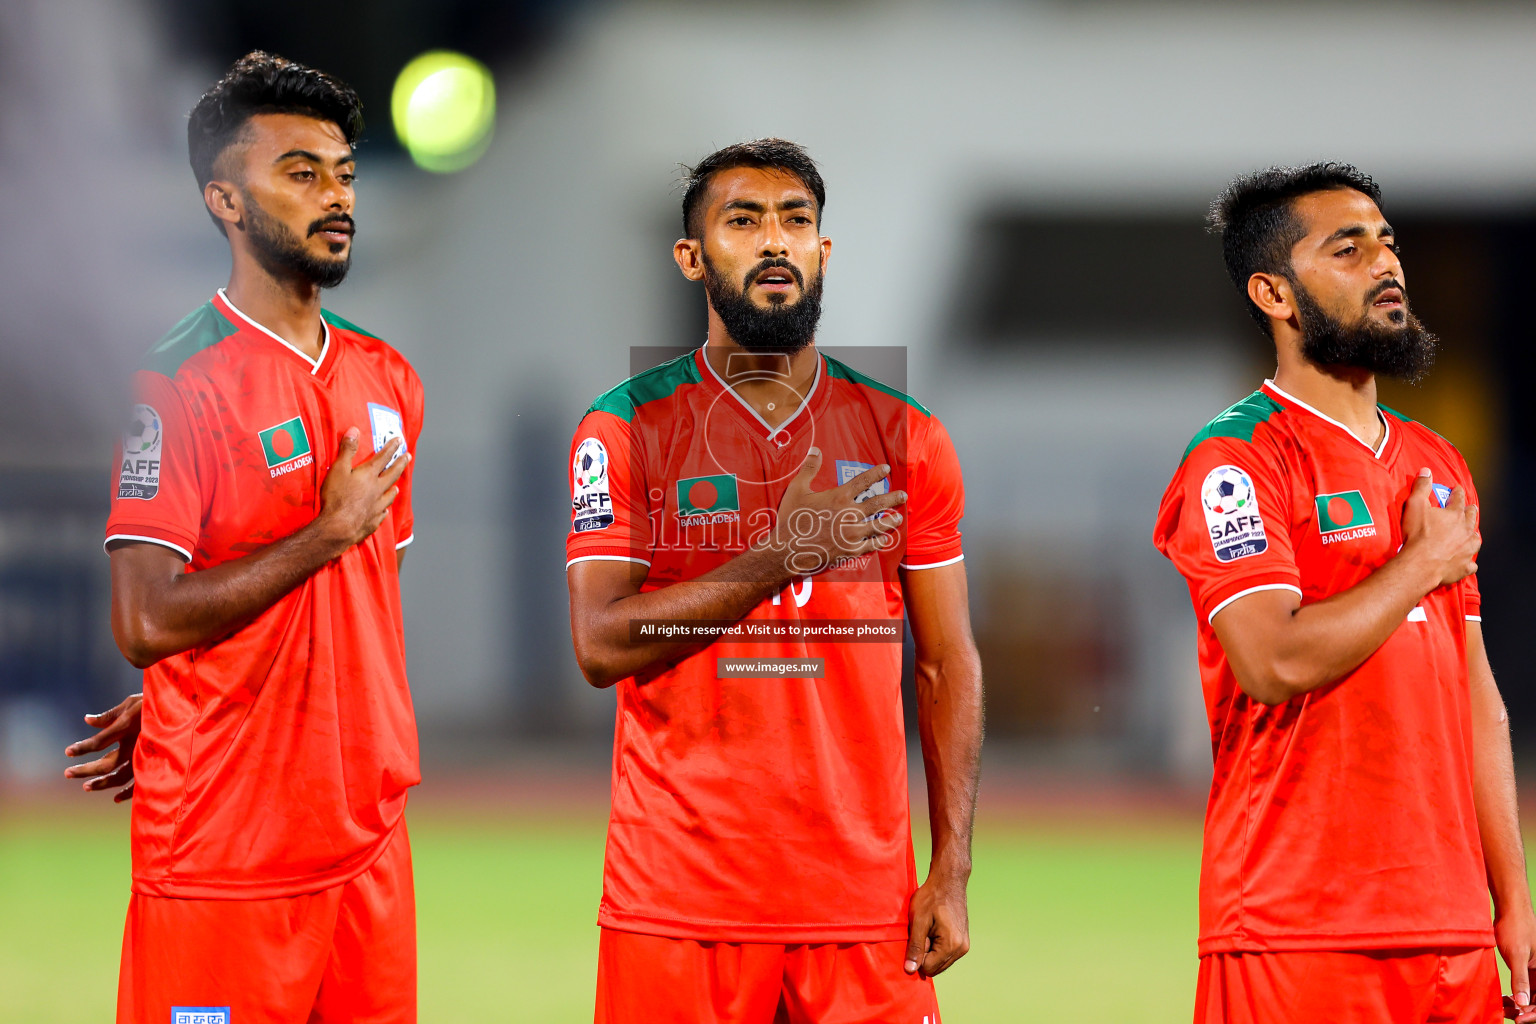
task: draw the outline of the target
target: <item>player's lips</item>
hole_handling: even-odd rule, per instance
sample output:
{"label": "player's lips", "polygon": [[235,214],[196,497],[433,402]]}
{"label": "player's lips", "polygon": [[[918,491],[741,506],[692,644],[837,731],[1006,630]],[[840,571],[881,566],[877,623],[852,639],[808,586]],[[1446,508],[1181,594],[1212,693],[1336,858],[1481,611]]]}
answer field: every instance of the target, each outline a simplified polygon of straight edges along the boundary
{"label": "player's lips", "polygon": [[770,291],[787,291],[797,284],[794,275],[787,269],[775,267],[762,272],[756,279],[754,284]]}
{"label": "player's lips", "polygon": [[1390,287],[1381,292],[1374,300],[1372,305],[1378,308],[1393,308],[1400,307],[1403,303],[1403,295],[1401,289]]}
{"label": "player's lips", "polygon": [[312,236],[319,235],[322,239],[331,244],[345,244],[355,232],[355,225],[351,218],[346,216],[334,216],[334,217],[312,223],[308,233]]}

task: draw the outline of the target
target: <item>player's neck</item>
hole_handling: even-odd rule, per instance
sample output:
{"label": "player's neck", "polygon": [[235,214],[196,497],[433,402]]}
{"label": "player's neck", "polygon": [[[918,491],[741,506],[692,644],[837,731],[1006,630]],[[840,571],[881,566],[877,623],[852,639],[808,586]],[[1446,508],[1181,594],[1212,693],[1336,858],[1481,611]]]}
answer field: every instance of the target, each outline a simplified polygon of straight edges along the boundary
{"label": "player's neck", "polygon": [[321,315],[320,288],[312,282],[276,278],[251,261],[236,258],[225,293],[230,302],[244,314],[312,359],[318,361],[323,349],[325,330]]}
{"label": "player's neck", "polygon": [[1378,450],[1384,438],[1385,425],[1378,411],[1376,378],[1372,373],[1359,370],[1327,370],[1297,358],[1281,359],[1273,381],[1277,388],[1344,426],[1351,433],[1374,450]]}
{"label": "player's neck", "polygon": [[815,381],[820,357],[814,342],[792,354],[750,352],[731,339],[721,326],[717,332],[711,310],[711,331],[703,353],[710,366],[730,388],[770,426],[777,427],[796,413]]}

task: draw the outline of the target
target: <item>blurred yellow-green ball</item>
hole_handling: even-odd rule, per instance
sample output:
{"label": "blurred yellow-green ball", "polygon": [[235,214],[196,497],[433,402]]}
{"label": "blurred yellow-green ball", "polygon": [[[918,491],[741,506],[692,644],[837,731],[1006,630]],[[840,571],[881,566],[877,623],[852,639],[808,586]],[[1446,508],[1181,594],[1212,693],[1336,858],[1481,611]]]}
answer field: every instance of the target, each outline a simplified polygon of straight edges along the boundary
{"label": "blurred yellow-green ball", "polygon": [[446,173],[464,169],[479,159],[489,145],[495,120],[495,86],[489,70],[471,57],[449,51],[432,51],[416,57],[404,67],[395,81],[391,101],[391,113],[396,135],[417,164],[430,171]]}

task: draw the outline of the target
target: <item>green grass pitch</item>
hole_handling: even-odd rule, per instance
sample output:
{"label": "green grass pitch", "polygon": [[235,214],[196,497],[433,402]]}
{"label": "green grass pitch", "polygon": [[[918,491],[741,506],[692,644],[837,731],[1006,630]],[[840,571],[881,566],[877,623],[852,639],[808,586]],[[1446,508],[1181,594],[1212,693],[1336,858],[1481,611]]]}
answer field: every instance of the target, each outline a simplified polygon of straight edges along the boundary
{"label": "green grass pitch", "polygon": [[[1096,1020],[1111,1005],[1132,1005],[1141,1024],[1189,1021],[1193,1001],[1199,822],[1177,818],[1165,824],[1033,825],[984,821],[978,825],[971,899],[973,950],[939,982],[941,1005],[949,1023]],[[414,813],[411,818],[419,914],[421,1021],[473,1019],[586,1022],[592,1019],[603,830],[602,811],[558,816],[486,811],[473,813]],[[0,820],[0,1018],[30,1024],[94,1024],[111,1019],[128,873],[125,812],[102,805],[87,812],[12,812]]]}

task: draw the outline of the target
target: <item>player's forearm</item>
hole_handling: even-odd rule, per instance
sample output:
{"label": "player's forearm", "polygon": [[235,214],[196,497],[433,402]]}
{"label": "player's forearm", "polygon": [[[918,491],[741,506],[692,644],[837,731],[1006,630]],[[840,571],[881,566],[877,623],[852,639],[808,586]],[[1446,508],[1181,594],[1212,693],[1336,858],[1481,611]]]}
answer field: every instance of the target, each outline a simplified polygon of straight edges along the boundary
{"label": "player's forearm", "polygon": [[980,662],[973,644],[957,644],[938,659],[926,663],[920,656],[916,671],[918,724],[928,791],[929,816],[933,850],[929,877],[942,876],[963,884],[971,871],[971,841],[979,775],[979,761],[983,730],[982,681]]}
{"label": "player's forearm", "polygon": [[1514,911],[1530,912],[1531,907],[1522,838],[1520,834],[1516,785],[1507,714],[1483,649],[1480,626],[1468,624],[1469,697],[1473,744],[1473,777],[1474,799],[1486,871],[1497,916]]}
{"label": "player's forearm", "polygon": [[753,548],[700,577],[647,592],[625,596],[585,613],[573,607],[573,633],[578,661],[584,675],[593,686],[605,687],[650,668],[672,664],[710,645],[712,638],[681,640],[650,640],[637,637],[631,624],[646,621],[711,621],[734,622],[742,618],[792,580],[783,552],[768,546]]}
{"label": "player's forearm", "polygon": [[1514,773],[1507,728],[1474,725],[1474,797],[1487,877],[1497,916],[1513,911],[1530,913],[1531,904],[1522,839],[1520,835]]}
{"label": "player's forearm", "polygon": [[318,521],[252,554],[204,570],[160,575],[139,573],[115,550],[113,562],[113,630],[120,649],[135,667],[146,668],[162,659],[221,638],[253,620],[350,546]]}
{"label": "player's forearm", "polygon": [[1225,644],[1240,684],[1249,695],[1266,704],[1278,704],[1334,682],[1351,672],[1382,646],[1422,598],[1439,583],[1433,566],[1405,551],[1354,587],[1319,602],[1297,608],[1287,617],[1279,619],[1267,637],[1261,633],[1246,643],[1234,637],[1235,643]]}

